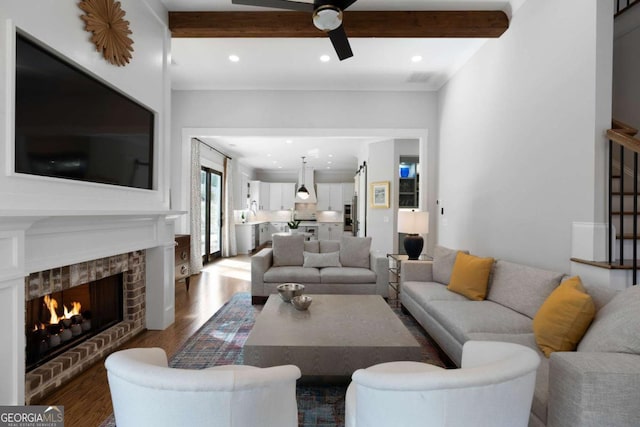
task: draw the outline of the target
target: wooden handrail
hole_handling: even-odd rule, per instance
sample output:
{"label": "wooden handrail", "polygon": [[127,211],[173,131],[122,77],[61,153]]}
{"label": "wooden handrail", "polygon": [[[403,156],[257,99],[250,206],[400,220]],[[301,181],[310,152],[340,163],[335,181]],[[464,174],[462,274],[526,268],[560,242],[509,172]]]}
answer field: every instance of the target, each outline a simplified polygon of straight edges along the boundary
{"label": "wooden handrail", "polygon": [[610,140],[636,153],[640,153],[640,139],[636,138],[618,130],[614,129],[607,130],[607,135]]}
{"label": "wooden handrail", "polygon": [[639,130],[630,125],[621,121],[616,119],[612,119],[612,129],[616,130],[623,133],[633,136],[637,134]]}

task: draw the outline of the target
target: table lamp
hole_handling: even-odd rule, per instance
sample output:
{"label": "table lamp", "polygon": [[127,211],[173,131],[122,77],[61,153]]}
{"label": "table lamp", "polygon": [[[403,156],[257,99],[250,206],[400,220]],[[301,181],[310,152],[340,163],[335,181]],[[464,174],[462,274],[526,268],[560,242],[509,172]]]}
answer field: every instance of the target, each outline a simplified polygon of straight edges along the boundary
{"label": "table lamp", "polygon": [[408,234],[404,240],[404,247],[408,255],[410,260],[417,260],[421,254],[424,244],[423,236],[419,235],[428,233],[429,216],[428,212],[412,210],[398,210],[398,232]]}

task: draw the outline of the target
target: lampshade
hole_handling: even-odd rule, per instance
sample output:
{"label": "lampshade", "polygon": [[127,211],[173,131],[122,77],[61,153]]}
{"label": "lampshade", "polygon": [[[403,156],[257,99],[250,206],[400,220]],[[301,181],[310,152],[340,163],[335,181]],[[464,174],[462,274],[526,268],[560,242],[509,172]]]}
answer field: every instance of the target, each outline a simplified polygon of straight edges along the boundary
{"label": "lampshade", "polygon": [[429,221],[429,212],[412,210],[398,210],[398,233],[415,234],[424,234],[428,233]]}
{"label": "lampshade", "polygon": [[301,199],[305,200],[309,197],[309,193],[304,184],[303,183],[297,191],[297,197]]}

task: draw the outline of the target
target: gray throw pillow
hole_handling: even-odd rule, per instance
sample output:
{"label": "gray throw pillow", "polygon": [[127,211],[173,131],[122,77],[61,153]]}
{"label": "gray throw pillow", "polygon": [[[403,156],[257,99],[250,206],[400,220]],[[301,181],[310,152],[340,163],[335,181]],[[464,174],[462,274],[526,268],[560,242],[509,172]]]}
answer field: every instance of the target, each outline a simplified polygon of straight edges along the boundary
{"label": "gray throw pillow", "polygon": [[320,240],[319,243],[320,249],[320,253],[323,253],[336,252],[340,250],[340,241],[334,240]]}
{"label": "gray throw pillow", "polygon": [[614,352],[640,354],[640,322],[638,322],[638,313],[640,313],[640,284],[626,289],[621,292],[597,312],[594,320],[579,344],[577,350],[588,352]]}
{"label": "gray throw pillow", "polygon": [[320,248],[319,241],[317,240],[311,240],[309,241],[304,241],[304,251],[309,252],[318,253],[320,252]]}
{"label": "gray throw pillow", "polygon": [[339,260],[339,252],[335,251],[337,252],[321,253],[304,252],[304,260],[303,267],[313,267],[317,268],[332,267],[341,267]]}
{"label": "gray throw pillow", "polygon": [[[440,246],[436,246],[434,249],[433,263],[432,267],[433,279],[436,282],[443,284],[449,284],[454,264],[459,251]],[[469,255],[469,251],[463,250],[462,252]]]}
{"label": "gray throw pillow", "polygon": [[303,255],[304,247],[304,235],[300,234],[295,235],[273,235],[273,266],[302,266],[304,259]]}
{"label": "gray throw pillow", "polygon": [[371,237],[342,236],[340,243],[340,247],[339,251],[340,255],[340,263],[345,267],[349,267],[370,268],[370,257]]}
{"label": "gray throw pillow", "polygon": [[494,266],[492,279],[487,299],[512,309],[533,319],[539,309],[554,289],[560,284],[564,274],[500,260]]}

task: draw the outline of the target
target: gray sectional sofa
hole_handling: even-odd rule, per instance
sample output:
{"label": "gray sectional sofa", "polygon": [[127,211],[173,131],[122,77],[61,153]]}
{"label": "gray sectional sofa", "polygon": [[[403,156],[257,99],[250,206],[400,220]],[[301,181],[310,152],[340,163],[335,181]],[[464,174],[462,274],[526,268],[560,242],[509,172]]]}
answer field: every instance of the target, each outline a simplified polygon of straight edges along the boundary
{"label": "gray sectional sofa", "polygon": [[446,289],[458,251],[437,247],[432,261],[404,261],[402,265],[400,298],[403,308],[413,316],[456,365],[460,365],[463,344],[469,340],[490,340],[517,343],[533,348],[541,355],[542,362],[537,372],[536,385],[529,426],[573,427],[640,426],[640,285],[620,292],[608,288],[584,284],[596,307],[596,316],[578,346],[577,351],[552,353],[547,359],[537,346],[532,326],[532,319],[551,292],[567,277],[563,274],[499,260],[494,263],[485,301],[473,301]]}
{"label": "gray sectional sofa", "polygon": [[270,294],[277,293],[276,285],[289,282],[302,283],[305,287],[305,293],[312,294],[377,294],[388,298],[388,261],[386,257],[371,252],[371,237],[361,237],[343,236],[340,241],[326,240],[305,241],[303,235],[274,235],[272,248],[263,249],[251,257],[251,291],[253,304],[263,304]]}

